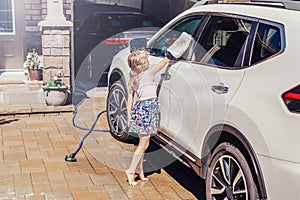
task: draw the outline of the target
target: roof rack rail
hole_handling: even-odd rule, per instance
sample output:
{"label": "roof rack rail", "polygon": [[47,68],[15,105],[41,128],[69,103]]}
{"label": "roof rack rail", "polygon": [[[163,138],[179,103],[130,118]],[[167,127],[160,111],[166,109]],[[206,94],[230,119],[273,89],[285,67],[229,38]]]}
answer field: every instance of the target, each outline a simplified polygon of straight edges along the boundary
{"label": "roof rack rail", "polygon": [[254,3],[258,3],[267,5],[268,4],[280,4],[284,7],[283,8],[290,10],[295,10],[300,11],[300,0],[249,0]]}
{"label": "roof rack rail", "polygon": [[192,7],[194,7],[210,4],[218,4],[218,0],[199,0],[199,1],[195,3]]}
{"label": "roof rack rail", "polygon": [[[248,1],[238,2],[239,1],[231,2],[226,2],[225,4],[228,4],[226,3],[235,4],[254,5],[262,6],[275,7],[291,10],[293,10],[300,11],[300,0],[250,0],[247,2]],[[217,0],[199,0],[198,2],[193,5],[193,7],[210,4],[224,4],[224,3],[221,2]]]}

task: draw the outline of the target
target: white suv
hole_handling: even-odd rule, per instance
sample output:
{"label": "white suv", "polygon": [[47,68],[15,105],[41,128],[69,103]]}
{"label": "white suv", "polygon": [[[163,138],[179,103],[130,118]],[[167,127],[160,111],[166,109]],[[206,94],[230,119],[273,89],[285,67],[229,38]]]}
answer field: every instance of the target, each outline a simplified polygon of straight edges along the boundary
{"label": "white suv", "polygon": [[[194,41],[181,59],[172,61],[170,65],[163,69],[155,79],[158,85],[158,94],[161,104],[161,119],[159,131],[154,140],[177,153],[201,177],[206,180],[206,193],[207,199],[264,199],[279,200],[288,199],[293,200],[300,199],[300,76],[299,51],[300,13],[298,9],[300,2],[286,0],[286,4],[276,3],[249,3],[219,4],[196,6],[182,13],[171,21],[150,39],[147,44],[147,48],[150,52],[150,62],[153,66],[160,61],[165,54],[168,47],[181,32],[187,32],[193,36]],[[126,130],[126,104],[128,76],[129,68],[126,61],[131,50],[125,49],[115,56],[109,72],[109,93],[107,99],[107,115],[112,135],[119,140],[125,141],[128,137]]]}

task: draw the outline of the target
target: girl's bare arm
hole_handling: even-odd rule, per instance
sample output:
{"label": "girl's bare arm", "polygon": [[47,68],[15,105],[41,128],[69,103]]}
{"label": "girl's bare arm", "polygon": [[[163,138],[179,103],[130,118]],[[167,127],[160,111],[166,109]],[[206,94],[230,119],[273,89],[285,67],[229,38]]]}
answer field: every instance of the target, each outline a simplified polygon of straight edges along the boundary
{"label": "girl's bare arm", "polygon": [[158,72],[165,66],[166,66],[166,64],[171,60],[167,57],[164,57],[157,65],[149,69],[149,74],[150,72],[153,76]]}
{"label": "girl's bare arm", "polygon": [[192,40],[192,36],[186,33],[187,32],[182,32],[180,36],[176,40],[168,49],[168,51],[167,56],[160,61],[160,63],[151,69],[149,69],[149,72],[153,75],[154,75],[164,67],[170,60],[170,58],[177,58],[181,57],[188,48]]}
{"label": "girl's bare arm", "polygon": [[127,106],[127,118],[128,122],[130,119],[131,111],[133,103],[134,93],[130,93],[129,91],[128,95]]}

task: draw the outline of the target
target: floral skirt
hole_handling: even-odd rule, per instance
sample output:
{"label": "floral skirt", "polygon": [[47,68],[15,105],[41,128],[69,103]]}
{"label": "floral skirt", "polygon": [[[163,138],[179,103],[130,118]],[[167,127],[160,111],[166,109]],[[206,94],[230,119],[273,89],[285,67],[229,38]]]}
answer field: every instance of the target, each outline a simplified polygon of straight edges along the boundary
{"label": "floral skirt", "polygon": [[157,97],[153,98],[144,100],[138,100],[134,105],[131,112],[131,115],[129,123],[129,133],[142,134],[155,134],[157,131],[157,129],[159,121],[160,109],[160,105],[159,101]]}

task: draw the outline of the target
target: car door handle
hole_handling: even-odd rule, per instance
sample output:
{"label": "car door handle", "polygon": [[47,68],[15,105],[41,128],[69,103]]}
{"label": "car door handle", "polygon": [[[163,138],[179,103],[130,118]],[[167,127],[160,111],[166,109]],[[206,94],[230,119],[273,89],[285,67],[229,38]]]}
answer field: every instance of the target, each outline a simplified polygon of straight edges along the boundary
{"label": "car door handle", "polygon": [[221,83],[214,85],[211,87],[212,91],[216,93],[217,94],[224,94],[228,92],[229,88],[229,87],[224,84],[224,83]]}
{"label": "car door handle", "polygon": [[167,72],[166,73],[162,73],[161,76],[162,79],[166,81],[166,80],[170,80],[171,78],[171,74]]}

